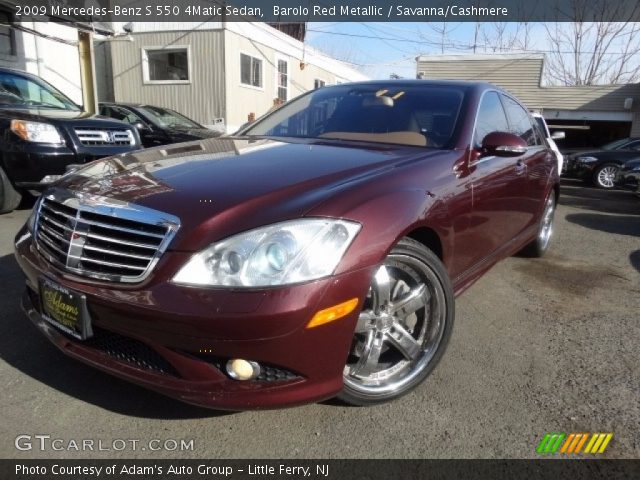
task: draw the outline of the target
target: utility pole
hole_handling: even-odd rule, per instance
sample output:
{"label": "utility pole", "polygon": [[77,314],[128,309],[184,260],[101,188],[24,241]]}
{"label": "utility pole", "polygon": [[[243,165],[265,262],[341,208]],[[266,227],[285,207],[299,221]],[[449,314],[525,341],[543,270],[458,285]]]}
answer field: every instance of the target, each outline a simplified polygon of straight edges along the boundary
{"label": "utility pole", "polygon": [[78,30],[78,49],[80,60],[80,70],[83,104],[84,111],[94,114],[98,111],[97,89],[96,85],[94,56],[93,45],[93,37],[92,33]]}

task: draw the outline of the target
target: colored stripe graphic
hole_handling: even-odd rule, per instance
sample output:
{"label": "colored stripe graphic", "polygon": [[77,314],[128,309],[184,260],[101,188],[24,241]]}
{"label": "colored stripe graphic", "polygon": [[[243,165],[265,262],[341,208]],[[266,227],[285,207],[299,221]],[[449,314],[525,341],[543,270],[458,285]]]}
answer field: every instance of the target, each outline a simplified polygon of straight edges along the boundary
{"label": "colored stripe graphic", "polygon": [[584,453],[598,454],[602,454],[605,450],[613,436],[613,433],[594,433],[587,446]]}
{"label": "colored stripe graphic", "polygon": [[581,439],[577,445],[574,452],[569,452],[572,453],[576,453],[576,454],[580,453],[580,452],[586,441],[589,435],[588,433],[585,433],[581,434],[582,438]]}
{"label": "colored stripe graphic", "polygon": [[571,433],[567,438],[562,447],[560,451],[560,453],[567,453],[568,448],[571,452],[572,450],[571,446],[575,447],[575,445],[578,440],[578,438],[579,434],[577,434]]}
{"label": "colored stripe graphic", "polygon": [[582,447],[589,436],[589,433],[571,433],[567,438],[559,453],[568,454],[580,453]]}
{"label": "colored stripe graphic", "polygon": [[556,452],[562,443],[562,442],[566,436],[564,433],[547,433],[543,438],[536,450],[537,453],[542,454],[552,454]]}
{"label": "colored stripe graphic", "polygon": [[[609,443],[613,437],[613,433],[568,433],[570,434],[552,432],[544,435],[536,450],[537,454],[552,454],[556,453],[567,454],[579,454],[582,452],[586,454],[603,454]],[[586,447],[582,450],[586,442]]]}

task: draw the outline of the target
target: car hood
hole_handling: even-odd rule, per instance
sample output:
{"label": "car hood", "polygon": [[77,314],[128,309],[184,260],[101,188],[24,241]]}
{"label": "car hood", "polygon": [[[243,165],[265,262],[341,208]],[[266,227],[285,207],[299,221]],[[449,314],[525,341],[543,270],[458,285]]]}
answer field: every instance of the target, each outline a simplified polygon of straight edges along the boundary
{"label": "car hood", "polygon": [[201,248],[212,241],[255,227],[301,216],[341,188],[347,188],[351,182],[388,171],[400,163],[436,155],[443,152],[415,147],[395,147],[345,142],[341,144],[313,141],[296,142],[226,137],[209,139],[144,150],[96,161],[60,180],[56,185],[76,192],[140,205],[175,215],[181,220],[181,226],[172,245],[173,250],[191,250]]}
{"label": "car hood", "polygon": [[177,135],[183,135],[193,137],[193,139],[200,139],[213,138],[221,136],[221,132],[212,130],[206,128],[194,129],[183,129],[173,128],[168,130],[169,133]]}
{"label": "car hood", "polygon": [[574,152],[571,156],[575,158],[580,157],[592,156],[599,159],[614,158],[622,153],[626,153],[626,150],[594,150],[590,151],[586,151]]}

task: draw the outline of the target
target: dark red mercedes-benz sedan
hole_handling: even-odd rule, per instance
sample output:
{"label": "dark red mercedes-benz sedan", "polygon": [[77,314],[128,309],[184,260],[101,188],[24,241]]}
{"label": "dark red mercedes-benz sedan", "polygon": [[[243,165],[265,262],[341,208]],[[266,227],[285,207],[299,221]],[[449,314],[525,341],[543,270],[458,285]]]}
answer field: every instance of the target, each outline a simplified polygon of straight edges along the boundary
{"label": "dark red mercedes-benz sedan", "polygon": [[68,174],[43,193],[15,241],[16,257],[26,276],[25,311],[36,326],[64,353],[99,369],[189,403],[223,409],[267,408],[312,402],[336,396],[348,403],[362,405],[384,402],[408,393],[428,376],[444,353],[454,323],[454,299],[499,260],[522,250],[540,257],[549,246],[558,191],[557,163],[535,121],[516,99],[492,85],[460,82],[382,81],[325,87],[300,96],[231,137],[209,139],[131,153],[96,161]]}

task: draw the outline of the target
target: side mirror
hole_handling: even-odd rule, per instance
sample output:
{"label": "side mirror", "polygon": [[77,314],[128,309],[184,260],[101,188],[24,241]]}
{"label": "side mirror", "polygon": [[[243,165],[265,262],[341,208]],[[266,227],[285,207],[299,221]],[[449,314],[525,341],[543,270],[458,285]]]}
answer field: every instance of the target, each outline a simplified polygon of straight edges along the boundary
{"label": "side mirror", "polygon": [[141,122],[139,122],[132,125],[140,132],[146,132],[150,131],[150,128],[146,125]]}
{"label": "side mirror", "polygon": [[554,140],[558,140],[565,139],[566,136],[564,131],[555,131],[551,134],[551,138]]}
{"label": "side mirror", "polygon": [[482,149],[485,154],[503,157],[516,157],[525,153],[527,149],[527,144],[520,136],[505,132],[492,132],[485,136],[482,142]]}

